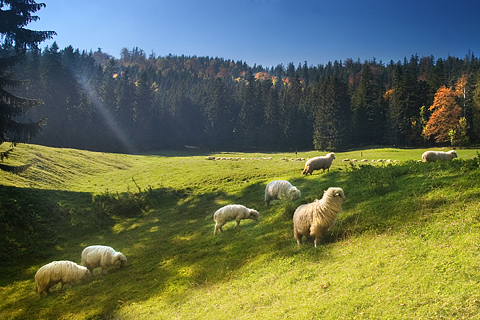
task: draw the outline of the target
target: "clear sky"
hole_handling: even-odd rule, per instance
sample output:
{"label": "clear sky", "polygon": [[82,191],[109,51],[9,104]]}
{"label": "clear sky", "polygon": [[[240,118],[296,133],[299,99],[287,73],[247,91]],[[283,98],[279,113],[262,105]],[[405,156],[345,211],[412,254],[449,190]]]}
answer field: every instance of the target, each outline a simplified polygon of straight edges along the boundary
{"label": "clear sky", "polygon": [[[433,55],[435,59],[453,56],[463,58],[469,51],[480,57],[480,0],[474,0],[303,0],[138,0],[134,1],[116,0],[36,0],[37,4],[43,1],[47,6],[36,13],[41,21],[30,23],[27,27],[36,30],[53,30],[59,34],[53,38],[61,49],[69,45],[81,50],[96,51],[99,47],[104,52],[119,58],[121,49],[139,47],[148,55],[153,52],[156,56],[175,55],[219,57],[236,61],[241,60],[252,66],[256,64],[269,67],[292,62],[297,66],[307,61],[308,65],[326,64],[330,61],[351,59],[369,60],[398,61],[416,54],[421,57]],[[53,43],[49,41],[39,44],[42,48]]]}

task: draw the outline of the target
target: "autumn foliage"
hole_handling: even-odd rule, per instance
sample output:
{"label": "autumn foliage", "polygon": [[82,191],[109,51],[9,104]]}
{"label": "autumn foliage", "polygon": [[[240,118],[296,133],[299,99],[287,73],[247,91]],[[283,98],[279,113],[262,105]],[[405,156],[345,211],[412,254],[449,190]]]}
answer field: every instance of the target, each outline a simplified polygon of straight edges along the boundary
{"label": "autumn foliage", "polygon": [[423,133],[425,137],[429,138],[430,136],[434,136],[437,143],[446,142],[450,140],[449,131],[452,130],[456,130],[462,113],[462,110],[457,102],[458,93],[454,89],[443,86],[438,89],[435,95],[433,105],[428,109],[433,112],[428,121],[424,129]]}

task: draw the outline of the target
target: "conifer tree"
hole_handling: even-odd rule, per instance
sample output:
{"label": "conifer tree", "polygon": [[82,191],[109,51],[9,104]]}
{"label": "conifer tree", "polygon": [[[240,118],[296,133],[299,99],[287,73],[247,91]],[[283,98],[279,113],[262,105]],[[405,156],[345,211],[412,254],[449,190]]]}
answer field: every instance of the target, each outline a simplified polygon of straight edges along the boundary
{"label": "conifer tree", "polygon": [[[14,66],[24,58],[27,49],[32,48],[36,48],[39,43],[45,40],[53,37],[56,33],[53,31],[36,31],[24,28],[32,21],[37,21],[40,17],[31,15],[47,5],[43,3],[37,3],[32,0],[2,0],[0,3],[0,34],[3,41],[0,45],[0,144],[9,140],[14,143],[26,141],[37,134],[40,130],[45,120],[32,121],[25,123],[17,121],[16,118],[24,114],[29,110],[42,103],[42,101],[37,99],[28,99],[16,96],[7,89],[23,86],[28,82],[16,80],[11,70]],[[3,152],[0,156],[2,159],[9,154]]]}

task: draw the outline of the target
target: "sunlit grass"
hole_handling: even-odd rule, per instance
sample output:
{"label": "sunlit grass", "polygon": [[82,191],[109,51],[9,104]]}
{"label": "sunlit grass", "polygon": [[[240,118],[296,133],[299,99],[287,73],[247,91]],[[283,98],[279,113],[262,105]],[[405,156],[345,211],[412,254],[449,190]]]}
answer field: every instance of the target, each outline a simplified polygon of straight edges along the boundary
{"label": "sunlit grass", "polygon": [[[91,197],[107,193],[138,192],[153,188],[152,202],[140,216],[113,215],[113,223],[90,231],[58,235],[64,238],[56,247],[32,259],[26,258],[1,268],[0,297],[0,319],[90,319],[95,318],[128,319],[272,319],[289,318],[312,319],[404,319],[475,318],[480,316],[480,270],[477,262],[480,251],[480,169],[466,160],[474,157],[478,150],[458,150],[459,158],[449,163],[426,164],[417,162],[424,150],[382,149],[363,150],[339,153],[329,173],[316,172],[311,176],[301,176],[304,162],[279,160],[312,157],[323,153],[315,152],[275,154],[227,153],[213,156],[250,158],[246,160],[205,160],[206,154],[159,153],[154,155],[123,155],[19,145],[19,158],[8,159],[16,165],[25,164],[22,160],[40,163],[17,175],[1,172],[2,185],[71,192],[68,205],[86,206],[84,193]],[[97,275],[83,283],[67,286],[64,292],[58,292],[59,286],[42,300],[35,295],[33,276],[40,266],[51,261],[65,259],[80,263],[80,254],[84,247],[93,244],[106,244],[125,254],[129,262],[123,269],[111,269],[107,275]],[[319,197],[328,186],[342,186],[348,199],[336,225],[315,251],[313,245],[298,246],[293,238],[291,218],[296,207]],[[240,203],[260,211],[260,221],[242,221],[240,229],[235,229],[233,222],[225,225],[223,234],[214,236],[212,214],[218,207],[230,203]],[[274,201],[268,209],[263,202],[263,191],[267,182],[274,179],[288,179],[302,191],[302,198],[292,203]],[[352,164],[340,161],[345,158],[398,159],[396,164],[374,163]]]}

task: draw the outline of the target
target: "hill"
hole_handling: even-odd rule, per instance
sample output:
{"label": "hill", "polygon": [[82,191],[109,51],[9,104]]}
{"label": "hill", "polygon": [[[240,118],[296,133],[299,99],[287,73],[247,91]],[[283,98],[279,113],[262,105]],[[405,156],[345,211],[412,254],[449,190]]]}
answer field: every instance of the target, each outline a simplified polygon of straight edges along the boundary
{"label": "hill", "polygon": [[[372,149],[338,153],[330,171],[302,177],[303,161],[286,161],[281,158],[307,158],[320,154],[316,152],[292,154],[219,153],[212,155],[232,160],[206,160],[207,155],[195,150],[142,155],[107,154],[68,149],[49,148],[36,145],[20,145],[5,164],[18,167],[29,165],[26,170],[17,172],[0,171],[0,225],[2,232],[0,275],[0,319],[30,319],[63,318],[163,319],[300,318],[305,319],[376,318],[393,319],[474,318],[480,316],[479,271],[478,265],[480,216],[480,161],[477,150],[458,150],[459,158],[450,162],[416,163],[424,150],[412,149]],[[61,293],[55,287],[50,295],[41,299],[33,292],[35,270],[50,261],[67,259],[79,263],[82,248],[95,244],[109,245],[128,256],[126,268],[110,270],[106,276],[98,275],[81,284],[69,286]],[[296,207],[320,197],[329,186],[343,187],[347,199],[336,225],[315,251],[313,245],[298,246],[293,238],[291,218]],[[230,203],[240,203],[260,211],[259,222],[243,221],[239,230],[233,229],[234,223],[225,225],[223,234],[214,236],[212,214],[218,207]],[[263,202],[263,191],[267,181],[286,178],[302,191],[302,198],[292,203],[274,201],[268,209]],[[369,159],[368,163],[341,162],[344,158]],[[371,163],[372,159],[393,159],[399,163]]]}

